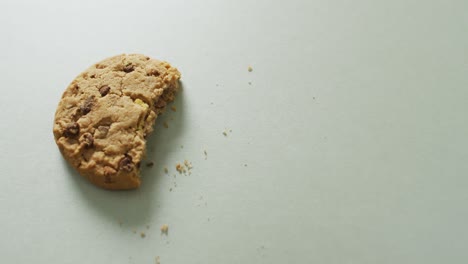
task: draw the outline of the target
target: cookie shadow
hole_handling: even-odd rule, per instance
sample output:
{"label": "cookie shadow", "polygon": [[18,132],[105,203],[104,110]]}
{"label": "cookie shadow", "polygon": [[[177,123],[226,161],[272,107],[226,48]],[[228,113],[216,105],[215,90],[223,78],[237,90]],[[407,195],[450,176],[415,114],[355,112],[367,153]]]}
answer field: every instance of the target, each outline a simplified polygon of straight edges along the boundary
{"label": "cookie shadow", "polygon": [[[168,191],[161,183],[162,177],[168,177],[164,172],[164,165],[167,161],[167,154],[176,147],[179,146],[178,139],[184,129],[184,104],[183,85],[181,82],[181,90],[178,94],[174,103],[168,105],[166,112],[157,118],[153,133],[148,137],[146,159],[142,161],[141,170],[142,184],[139,189],[124,191],[110,191],[95,186],[81,176],[62,158],[62,162],[71,179],[76,187],[77,192],[83,197],[83,201],[97,214],[115,223],[121,223],[130,228],[139,228],[150,223],[154,219],[158,217],[158,211],[163,193]],[[177,120],[177,122],[172,122],[169,129],[164,128],[163,123],[168,119]],[[150,168],[145,165],[150,161],[154,162],[154,166]],[[171,111],[170,106],[175,106],[177,111]]]}

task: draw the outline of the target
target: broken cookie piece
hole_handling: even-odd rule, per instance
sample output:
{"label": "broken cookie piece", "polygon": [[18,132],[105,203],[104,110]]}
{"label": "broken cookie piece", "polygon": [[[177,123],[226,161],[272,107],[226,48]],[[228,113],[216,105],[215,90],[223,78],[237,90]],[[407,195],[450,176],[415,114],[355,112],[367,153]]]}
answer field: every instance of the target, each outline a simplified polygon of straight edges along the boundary
{"label": "broken cookie piece", "polygon": [[83,176],[96,185],[103,188],[117,190],[138,188],[141,183],[140,174],[140,164],[145,154],[146,148],[146,138],[152,131],[156,117],[165,111],[166,105],[174,99],[179,86],[180,72],[166,62],[150,59],[146,56],[137,54],[123,54],[106,59],[90,67],[72,81],[63,94],[56,111],[53,130],[55,140],[64,158]]}

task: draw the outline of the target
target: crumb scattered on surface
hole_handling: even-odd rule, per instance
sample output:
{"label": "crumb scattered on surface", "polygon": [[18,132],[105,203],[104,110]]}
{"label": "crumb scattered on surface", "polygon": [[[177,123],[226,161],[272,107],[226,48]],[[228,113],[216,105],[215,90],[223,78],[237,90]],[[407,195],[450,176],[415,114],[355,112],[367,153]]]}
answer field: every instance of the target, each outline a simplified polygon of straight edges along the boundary
{"label": "crumb scattered on surface", "polygon": [[250,66],[248,66],[248,71],[251,72],[253,71],[253,68]]}
{"label": "crumb scattered on surface", "polygon": [[140,233],[141,238],[145,238],[146,236],[147,235],[143,232]]}
{"label": "crumb scattered on surface", "polygon": [[232,129],[230,129],[229,132],[232,133]]}
{"label": "crumb scattered on surface", "polygon": [[187,160],[184,160],[184,165],[188,168],[186,169],[191,170],[193,168],[192,163]]}
{"label": "crumb scattered on surface", "polygon": [[250,85],[253,83],[249,82],[247,83]]}
{"label": "crumb scattered on surface", "polygon": [[163,124],[163,125],[165,128],[169,128],[169,126],[167,122],[165,120]]}
{"label": "crumb scattered on surface", "polygon": [[158,256],[156,257],[155,258],[155,264],[160,264],[160,257]]}
{"label": "crumb scattered on surface", "polygon": [[168,173],[168,168],[166,167],[164,167],[164,171],[167,175]]}
{"label": "crumb scattered on surface", "polygon": [[207,152],[208,151],[204,150],[205,160],[207,160]]}
{"label": "crumb scattered on surface", "polygon": [[225,131],[224,130],[222,134],[225,136],[227,136],[227,132]]}
{"label": "crumb scattered on surface", "polygon": [[160,228],[161,232],[162,233],[167,235],[168,233],[169,226],[167,224],[163,224]]}
{"label": "crumb scattered on surface", "polygon": [[183,173],[185,172],[185,168],[183,164],[179,163],[176,164],[176,169],[179,173]]}
{"label": "crumb scattered on surface", "polygon": [[244,167],[247,167],[249,165],[245,164],[244,163]]}
{"label": "crumb scattered on surface", "polygon": [[[183,160],[185,161],[182,164],[181,162],[177,163],[175,167],[179,174],[191,175],[191,170],[193,167],[192,163],[187,160]],[[174,176],[175,178],[175,175]]]}
{"label": "crumb scattered on surface", "polygon": [[174,106],[172,106],[170,107],[172,111],[176,112],[177,110],[178,109]]}
{"label": "crumb scattered on surface", "polygon": [[169,191],[172,192],[172,188],[170,188]]}
{"label": "crumb scattered on surface", "polygon": [[153,167],[154,166],[154,162],[150,161],[152,162],[147,162],[146,165],[148,167]]}

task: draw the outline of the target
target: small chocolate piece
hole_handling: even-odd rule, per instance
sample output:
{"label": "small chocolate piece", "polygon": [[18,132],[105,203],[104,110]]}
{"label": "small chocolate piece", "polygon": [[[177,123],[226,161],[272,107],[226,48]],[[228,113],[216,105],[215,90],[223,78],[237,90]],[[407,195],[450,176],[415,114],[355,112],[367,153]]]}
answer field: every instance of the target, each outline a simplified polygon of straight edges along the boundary
{"label": "small chocolate piece", "polygon": [[165,107],[167,103],[163,100],[159,100],[155,103],[155,107],[158,108],[163,108]]}
{"label": "small chocolate piece", "polygon": [[99,91],[102,97],[106,96],[109,92],[110,91],[110,87],[107,85],[102,86],[99,90]]}
{"label": "small chocolate piece", "polygon": [[148,76],[153,76],[158,77],[160,74],[157,69],[152,69],[148,72]]}
{"label": "small chocolate piece", "polygon": [[131,73],[130,72],[134,71],[134,68],[132,64],[127,64],[127,65],[123,67],[123,71],[127,73]]}
{"label": "small chocolate piece", "polygon": [[153,167],[154,166],[154,162],[150,161],[152,162],[147,162],[146,165],[148,167]]}
{"label": "small chocolate piece", "polygon": [[89,147],[93,146],[94,140],[93,135],[90,133],[87,132],[83,134],[80,141],[84,144],[84,146],[89,148]]}
{"label": "small chocolate piece", "polygon": [[134,164],[133,164],[131,156],[130,156],[126,154],[125,153],[125,157],[119,162],[119,166],[121,170],[123,170],[127,172],[131,172],[134,168]]}
{"label": "small chocolate piece", "polygon": [[84,115],[85,115],[90,112],[93,104],[93,99],[95,98],[91,97],[88,97],[83,104],[83,105],[80,106],[80,110],[83,116]]}
{"label": "small chocolate piece", "polygon": [[75,123],[68,124],[65,129],[63,133],[64,136],[67,137],[72,137],[77,135],[78,133],[79,135],[79,124],[75,122]]}

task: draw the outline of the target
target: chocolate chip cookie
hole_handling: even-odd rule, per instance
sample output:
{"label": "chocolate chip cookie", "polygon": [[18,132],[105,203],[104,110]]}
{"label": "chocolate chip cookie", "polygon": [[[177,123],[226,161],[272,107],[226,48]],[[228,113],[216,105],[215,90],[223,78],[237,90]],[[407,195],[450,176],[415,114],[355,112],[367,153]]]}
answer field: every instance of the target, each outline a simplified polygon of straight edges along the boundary
{"label": "chocolate chip cookie", "polygon": [[55,118],[53,130],[55,140],[64,158],[83,176],[96,185],[108,189],[131,189],[139,187],[141,182],[139,174],[140,163],[145,153],[146,138],[152,131],[155,120],[165,109],[167,103],[173,101],[179,86],[180,72],[168,63],[156,60],[143,55],[135,54],[124,54],[109,58],[95,64],[76,77],[64,92],[55,114]]}

